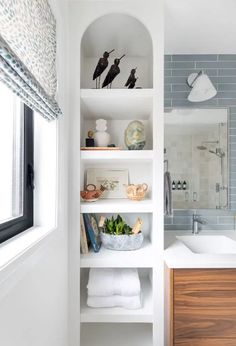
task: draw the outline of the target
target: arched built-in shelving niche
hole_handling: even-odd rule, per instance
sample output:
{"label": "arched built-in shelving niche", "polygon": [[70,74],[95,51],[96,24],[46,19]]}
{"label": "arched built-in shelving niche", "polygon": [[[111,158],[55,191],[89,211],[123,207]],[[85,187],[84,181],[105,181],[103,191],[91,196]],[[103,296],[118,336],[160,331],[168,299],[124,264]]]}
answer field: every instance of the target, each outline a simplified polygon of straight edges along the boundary
{"label": "arched built-in shelving niche", "polygon": [[147,29],[141,21],[129,15],[118,13],[117,14],[112,13],[103,16],[94,21],[86,30],[82,38],[81,45],[81,88],[95,88],[95,82],[92,78],[94,70],[99,59],[103,54],[103,52],[115,49],[111,54],[109,60],[109,64],[107,68],[101,76],[101,85],[110,67],[113,63],[115,58],[119,58],[125,53],[125,57],[120,61],[120,73],[115,79],[111,88],[123,88],[128,78],[131,69],[137,67],[136,75],[138,79],[135,87],[148,88],[153,88],[153,58],[152,39]]}

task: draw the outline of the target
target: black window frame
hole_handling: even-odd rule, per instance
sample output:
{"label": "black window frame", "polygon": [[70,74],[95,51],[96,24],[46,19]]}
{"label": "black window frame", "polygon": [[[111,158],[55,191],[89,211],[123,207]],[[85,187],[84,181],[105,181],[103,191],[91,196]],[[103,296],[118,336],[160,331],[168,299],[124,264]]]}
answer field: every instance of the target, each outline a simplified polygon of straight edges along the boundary
{"label": "black window frame", "polygon": [[34,176],[34,134],[33,115],[33,111],[27,105],[23,104],[24,134],[24,139],[23,146],[24,150],[23,155],[24,159],[23,174],[23,212],[22,216],[15,218],[4,223],[0,224],[0,244],[20,233],[33,226],[34,210],[33,206],[34,194],[33,192],[34,188],[33,184]]}

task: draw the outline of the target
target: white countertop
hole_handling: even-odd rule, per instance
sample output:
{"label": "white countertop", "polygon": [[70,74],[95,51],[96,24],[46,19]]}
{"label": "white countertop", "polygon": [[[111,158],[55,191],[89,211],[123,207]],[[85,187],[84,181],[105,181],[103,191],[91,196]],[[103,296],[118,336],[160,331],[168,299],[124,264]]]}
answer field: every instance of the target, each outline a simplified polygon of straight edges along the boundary
{"label": "white countertop", "polygon": [[[175,236],[191,235],[194,237],[190,231],[165,231],[165,247],[164,258],[166,263],[169,268],[236,268],[236,254],[197,254],[193,252],[179,240]],[[236,231],[202,231],[196,236],[213,235],[222,235],[236,241]]]}

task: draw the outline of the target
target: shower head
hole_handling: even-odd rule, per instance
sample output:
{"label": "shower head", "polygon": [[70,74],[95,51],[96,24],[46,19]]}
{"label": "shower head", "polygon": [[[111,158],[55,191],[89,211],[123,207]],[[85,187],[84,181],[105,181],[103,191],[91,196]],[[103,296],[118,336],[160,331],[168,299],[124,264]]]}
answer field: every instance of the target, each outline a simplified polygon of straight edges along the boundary
{"label": "shower head", "polygon": [[211,153],[215,155],[220,158],[223,158],[225,156],[225,152],[224,151],[223,152],[221,148],[217,148],[216,151],[210,150],[209,149],[209,153]]}
{"label": "shower head", "polygon": [[[217,144],[220,142],[217,140],[215,141],[203,141],[202,140],[201,145],[197,146],[197,149],[200,150],[207,150],[207,146],[206,145],[210,144]],[[205,145],[203,144],[207,144]]]}
{"label": "shower head", "polygon": [[203,150],[202,151],[207,149],[207,147],[203,145],[201,145],[197,146],[198,151],[199,150]]}

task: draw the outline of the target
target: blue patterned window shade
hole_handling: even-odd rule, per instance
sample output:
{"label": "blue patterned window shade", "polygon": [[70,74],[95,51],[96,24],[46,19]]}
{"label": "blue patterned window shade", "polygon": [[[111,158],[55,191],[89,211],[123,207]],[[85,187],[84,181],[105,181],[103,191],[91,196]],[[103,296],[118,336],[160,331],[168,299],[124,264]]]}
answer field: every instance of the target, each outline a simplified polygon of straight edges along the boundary
{"label": "blue patterned window shade", "polygon": [[23,64],[14,54],[0,36],[0,80],[5,84],[18,96],[22,99],[24,103],[28,105],[30,108],[39,113],[48,120],[52,120],[58,117],[62,113],[57,103],[54,98],[46,94],[44,90],[36,80],[35,78],[28,70]]}
{"label": "blue patterned window shade", "polygon": [[62,113],[55,98],[57,84],[56,73],[56,23],[47,0],[0,0],[0,80],[22,99],[24,103],[47,119],[52,120],[58,117]]}

